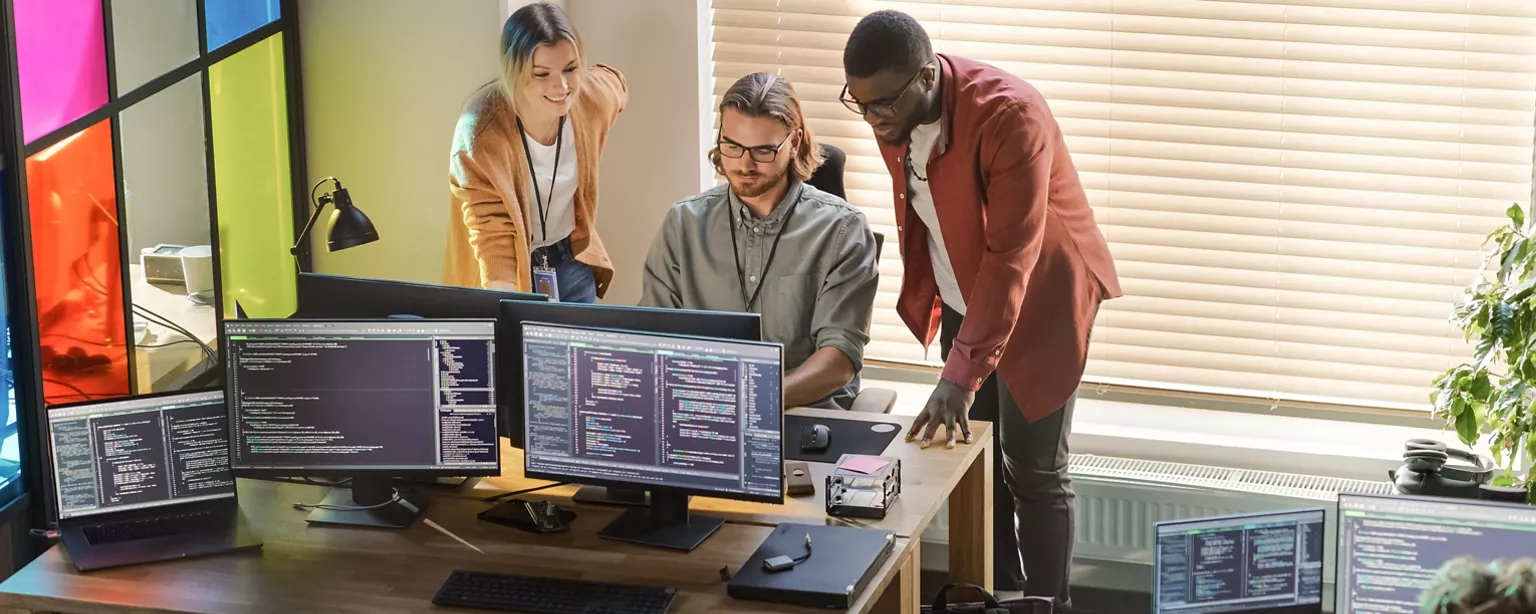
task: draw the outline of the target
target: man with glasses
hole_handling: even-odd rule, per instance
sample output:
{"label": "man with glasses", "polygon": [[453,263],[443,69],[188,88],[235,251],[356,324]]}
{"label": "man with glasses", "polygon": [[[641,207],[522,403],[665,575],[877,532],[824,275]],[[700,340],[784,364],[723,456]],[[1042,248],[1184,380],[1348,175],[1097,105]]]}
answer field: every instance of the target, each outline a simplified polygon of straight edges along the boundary
{"label": "man with glasses", "polygon": [[1004,70],[958,56],[934,53],[924,29],[910,16],[891,10],[866,15],[850,35],[843,57],[847,83],[841,101],[872,126],[892,180],[904,275],[896,309],[910,330],[927,345],[938,331],[944,363],[941,379],[907,437],[927,448],[942,423],[950,448],[959,436],[970,441],[968,418],[993,421],[997,454],[994,518],[1006,523],[994,531],[994,589],[1004,593],[1020,591],[1069,603],[1068,580],[1074,537],[1074,501],[1067,472],[1071,412],[1087,355],[1091,327],[1101,301],[1121,295],[1114,265],[1056,122],[1040,92]]}
{"label": "man with glasses", "polygon": [[663,223],[645,263],[642,305],[661,307],[761,313],[763,339],[784,345],[784,406],[849,407],[856,392],[877,284],[876,243],[863,215],[844,201],[804,183],[822,162],[822,154],[808,128],[791,84],[772,73],[754,73],[741,78],[721,97],[719,135],[708,159],[728,182],[673,206]]}

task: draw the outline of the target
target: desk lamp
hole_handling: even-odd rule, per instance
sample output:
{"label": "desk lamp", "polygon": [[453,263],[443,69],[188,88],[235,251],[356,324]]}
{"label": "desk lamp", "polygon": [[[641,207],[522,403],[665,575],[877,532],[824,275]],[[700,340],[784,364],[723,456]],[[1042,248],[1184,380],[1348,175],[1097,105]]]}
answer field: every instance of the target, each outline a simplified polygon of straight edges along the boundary
{"label": "desk lamp", "polygon": [[[328,251],[334,252],[373,242],[379,239],[378,234],[371,220],[360,210],[353,205],[348,192],[335,177],[326,177],[315,184],[311,191],[311,199],[314,204],[314,209],[305,226],[290,251],[296,257],[327,203],[334,204],[334,210],[328,222]],[[335,183],[335,189],[328,193],[315,198],[315,192],[328,181]]]}

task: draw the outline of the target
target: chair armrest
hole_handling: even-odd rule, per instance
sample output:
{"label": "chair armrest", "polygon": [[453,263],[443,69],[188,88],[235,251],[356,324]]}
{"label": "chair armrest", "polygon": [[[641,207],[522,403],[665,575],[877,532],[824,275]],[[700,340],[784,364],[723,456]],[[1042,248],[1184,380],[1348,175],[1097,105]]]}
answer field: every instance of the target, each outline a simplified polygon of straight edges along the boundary
{"label": "chair armrest", "polygon": [[867,388],[860,391],[853,402],[849,411],[865,413],[888,414],[895,405],[897,394],[894,390],[879,388]]}

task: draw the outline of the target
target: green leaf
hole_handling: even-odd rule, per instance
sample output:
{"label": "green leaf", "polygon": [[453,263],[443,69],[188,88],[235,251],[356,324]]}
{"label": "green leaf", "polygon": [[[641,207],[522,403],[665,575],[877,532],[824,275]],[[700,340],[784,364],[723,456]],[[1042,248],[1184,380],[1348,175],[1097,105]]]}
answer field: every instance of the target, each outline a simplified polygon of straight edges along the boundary
{"label": "green leaf", "polygon": [[1514,228],[1523,228],[1525,224],[1525,215],[1518,203],[1514,203],[1506,210],[1506,214],[1513,223]]}
{"label": "green leaf", "polygon": [[1512,487],[1518,485],[1519,481],[1515,476],[1506,474],[1495,477],[1491,480],[1491,485],[1498,487]]}
{"label": "green leaf", "polygon": [[1479,434],[1479,430],[1475,413],[1470,411],[1461,411],[1456,417],[1455,424],[1459,439],[1466,445],[1475,447]]}
{"label": "green leaf", "polygon": [[1468,387],[1466,389],[1471,397],[1475,400],[1487,403],[1492,395],[1493,389],[1488,373],[1485,371],[1479,371],[1476,375],[1470,378]]}

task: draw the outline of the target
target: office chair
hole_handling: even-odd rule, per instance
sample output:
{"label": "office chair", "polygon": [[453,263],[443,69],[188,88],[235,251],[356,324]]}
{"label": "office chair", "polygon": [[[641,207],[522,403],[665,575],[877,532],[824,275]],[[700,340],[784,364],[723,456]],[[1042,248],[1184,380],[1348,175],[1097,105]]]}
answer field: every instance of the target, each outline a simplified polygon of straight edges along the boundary
{"label": "office chair", "polygon": [[[822,143],[821,147],[824,159],[823,163],[805,183],[834,196],[846,200],[844,177],[846,162],[846,153],[841,149],[833,145]],[[893,409],[898,394],[894,390],[879,388],[862,388],[848,409],[853,412],[887,414]],[[874,233],[878,262],[883,246],[884,236],[880,233]]]}

